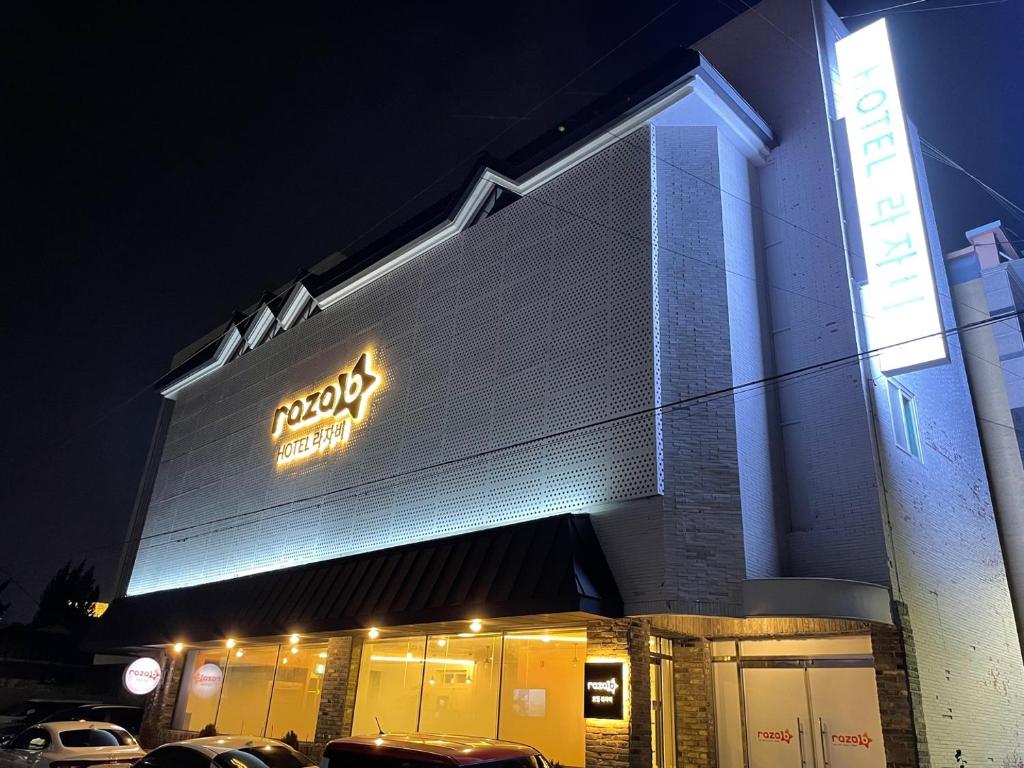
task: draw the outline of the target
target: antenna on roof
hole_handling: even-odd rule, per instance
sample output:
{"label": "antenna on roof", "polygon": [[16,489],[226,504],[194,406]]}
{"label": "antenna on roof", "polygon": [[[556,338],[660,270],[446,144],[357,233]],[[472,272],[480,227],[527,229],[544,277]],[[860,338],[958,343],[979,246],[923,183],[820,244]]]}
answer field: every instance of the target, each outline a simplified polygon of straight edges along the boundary
{"label": "antenna on roof", "polygon": [[378,727],[379,736],[386,736],[385,732],[382,727],[378,718],[375,716],[374,718],[376,723]]}

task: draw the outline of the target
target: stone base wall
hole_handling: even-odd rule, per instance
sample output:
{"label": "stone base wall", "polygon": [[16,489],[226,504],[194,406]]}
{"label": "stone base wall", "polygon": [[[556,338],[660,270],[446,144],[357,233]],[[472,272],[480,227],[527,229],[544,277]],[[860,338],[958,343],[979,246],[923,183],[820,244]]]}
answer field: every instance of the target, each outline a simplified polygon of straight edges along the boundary
{"label": "stone base wall", "polygon": [[899,626],[873,626],[871,633],[872,648],[875,662],[876,682],[886,756],[887,768],[930,768],[931,763],[927,742],[922,704],[920,679],[917,667],[913,633],[908,620],[906,606],[898,602],[894,602]]}
{"label": "stone base wall", "polygon": [[162,678],[160,686],[148,696],[145,702],[139,737],[140,744],[147,749],[152,749],[167,741],[177,700],[184,660],[181,655],[172,655],[162,654],[159,658],[162,668]]}
{"label": "stone base wall", "polygon": [[587,659],[621,660],[626,663],[627,687],[629,692],[625,720],[619,721],[587,720],[585,726],[585,768],[651,768],[651,701],[649,668],[650,658],[649,644],[650,623],[641,619],[591,621],[587,626]]}
{"label": "stone base wall", "polygon": [[324,744],[343,735],[343,715],[349,687],[354,688],[354,679],[350,687],[350,663],[352,654],[353,638],[349,636],[329,638],[327,651],[328,655],[325,666],[315,733],[315,743]]}

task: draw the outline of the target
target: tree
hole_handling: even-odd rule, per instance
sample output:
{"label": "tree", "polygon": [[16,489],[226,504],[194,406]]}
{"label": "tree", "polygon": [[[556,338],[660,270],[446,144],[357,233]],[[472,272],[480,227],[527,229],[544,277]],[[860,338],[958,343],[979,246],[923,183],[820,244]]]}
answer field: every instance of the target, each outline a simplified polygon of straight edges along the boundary
{"label": "tree", "polygon": [[44,589],[39,602],[39,606],[32,623],[36,626],[57,624],[73,631],[84,629],[85,621],[93,615],[94,607],[99,595],[99,588],[95,581],[93,567],[87,567],[84,560],[72,568],[70,560],[60,568]]}
{"label": "tree", "polygon": [[[0,621],[3,621],[7,611],[10,607],[10,603],[0,600]],[[4,592],[10,584],[10,578],[0,583],[0,596],[2,596]]]}

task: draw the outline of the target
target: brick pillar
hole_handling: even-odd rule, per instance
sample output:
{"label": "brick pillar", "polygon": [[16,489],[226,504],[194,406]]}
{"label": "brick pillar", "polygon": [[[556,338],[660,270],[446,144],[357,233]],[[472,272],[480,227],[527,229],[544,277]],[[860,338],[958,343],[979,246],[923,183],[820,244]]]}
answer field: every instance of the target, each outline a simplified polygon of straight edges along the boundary
{"label": "brick pillar", "polygon": [[585,768],[652,768],[651,742],[649,622],[642,620],[625,619],[588,622],[587,628],[587,659],[620,659],[626,663],[629,695],[626,717],[623,721],[587,720],[585,727]]}
{"label": "brick pillar", "polygon": [[916,661],[916,651],[905,604],[894,601],[898,621],[897,626],[872,625],[871,636],[876,682],[887,768],[930,768],[921,697],[920,681]]}
{"label": "brick pillar", "polygon": [[714,768],[718,763],[713,701],[713,691],[710,643],[700,640],[688,640],[674,643],[673,651],[677,765],[698,768]]}
{"label": "brick pillar", "polygon": [[343,713],[342,726],[342,736],[352,736],[352,727],[354,719],[354,710],[360,666],[362,658],[363,638],[357,637],[353,639],[348,676],[349,684],[346,690]]}
{"label": "brick pillar", "polygon": [[181,655],[170,655],[161,653],[158,658],[162,667],[162,678],[159,687],[147,696],[144,705],[143,718],[140,728],[139,741],[144,748],[152,749],[166,741],[166,733],[170,730],[174,711],[180,686],[184,659]]}
{"label": "brick pillar", "polygon": [[349,689],[355,687],[355,679],[350,679],[351,661],[353,646],[353,636],[332,637],[328,640],[327,657],[323,679],[315,733],[315,744],[321,747],[331,740],[340,737],[345,733],[343,723],[346,701]]}

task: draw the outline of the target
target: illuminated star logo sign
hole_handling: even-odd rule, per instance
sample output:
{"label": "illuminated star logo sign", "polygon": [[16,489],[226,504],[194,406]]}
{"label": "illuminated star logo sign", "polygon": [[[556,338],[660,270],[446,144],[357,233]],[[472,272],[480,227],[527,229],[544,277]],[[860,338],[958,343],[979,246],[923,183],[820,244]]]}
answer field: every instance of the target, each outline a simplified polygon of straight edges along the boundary
{"label": "illuminated star logo sign", "polygon": [[362,418],[368,406],[368,400],[380,383],[380,376],[372,371],[371,356],[367,353],[363,353],[350,371],[339,375],[339,387],[344,396],[338,400],[334,413],[335,418],[341,418],[347,411],[353,420],[358,421]]}

